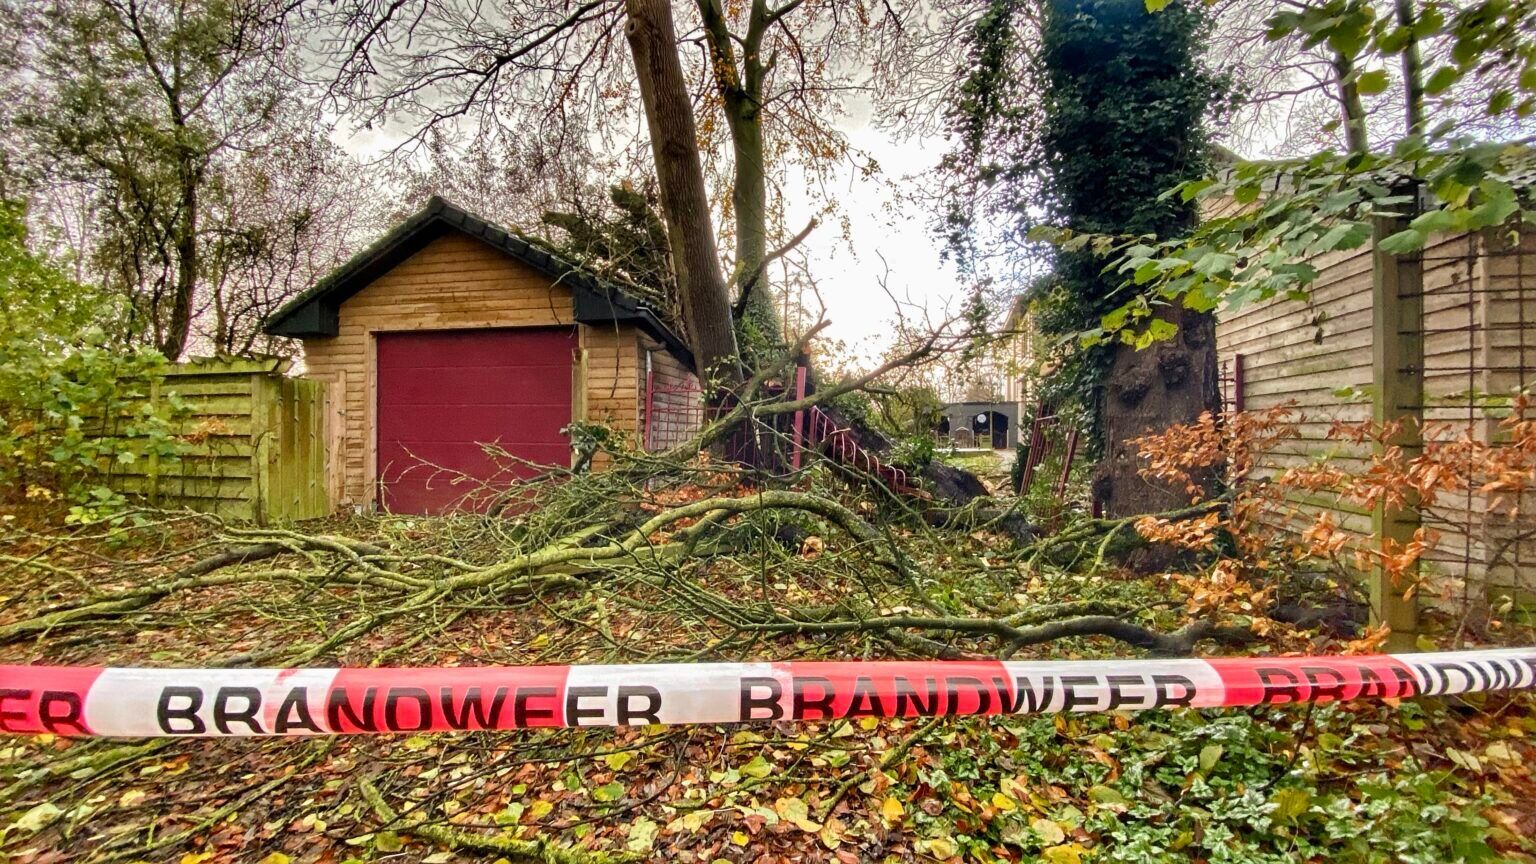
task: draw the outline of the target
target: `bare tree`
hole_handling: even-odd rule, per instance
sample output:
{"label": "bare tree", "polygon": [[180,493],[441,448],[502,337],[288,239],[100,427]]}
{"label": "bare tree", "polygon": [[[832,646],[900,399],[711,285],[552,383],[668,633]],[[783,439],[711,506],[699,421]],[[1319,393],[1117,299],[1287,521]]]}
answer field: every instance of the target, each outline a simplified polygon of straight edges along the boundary
{"label": "bare tree", "polygon": [[56,180],[88,183],[99,191],[101,237],[95,249],[99,270],[133,299],[138,316],[131,329],[144,333],[167,357],[179,358],[189,343],[200,271],[201,233],[214,160],[264,127],[284,92],[278,75],[287,7],[284,0],[246,0],[214,4],[201,0],[78,0],[54,4],[8,4],[3,11],[7,30],[21,36],[20,64],[27,72],[18,124],[40,139],[57,163],[51,172]]}

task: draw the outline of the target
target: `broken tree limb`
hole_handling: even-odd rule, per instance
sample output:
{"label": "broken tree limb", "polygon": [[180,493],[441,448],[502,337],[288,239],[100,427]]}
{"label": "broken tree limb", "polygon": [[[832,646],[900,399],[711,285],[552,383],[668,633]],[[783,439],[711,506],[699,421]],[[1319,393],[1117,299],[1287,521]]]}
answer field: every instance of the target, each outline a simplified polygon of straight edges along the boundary
{"label": "broken tree limb", "polygon": [[391,807],[371,779],[363,778],[358,781],[359,793],[376,816],[389,828],[449,849],[499,854],[520,860],[542,864],[610,864],[638,860],[638,856],[626,853],[590,852],[557,845],[545,840],[525,840],[510,837],[478,834],[431,822],[419,815],[402,816]]}

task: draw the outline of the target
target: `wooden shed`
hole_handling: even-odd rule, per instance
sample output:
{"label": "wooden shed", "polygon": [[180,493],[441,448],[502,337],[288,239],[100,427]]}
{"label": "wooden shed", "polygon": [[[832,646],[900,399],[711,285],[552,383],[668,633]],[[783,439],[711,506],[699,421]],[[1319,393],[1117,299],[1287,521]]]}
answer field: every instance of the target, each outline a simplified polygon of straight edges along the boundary
{"label": "wooden shed", "polygon": [[596,422],[639,435],[644,425],[645,383],[660,374],[672,380],[692,378],[693,359],[683,340],[659,312],[576,266],[436,196],[420,211],[268,318],[267,333],[301,339],[307,376],[327,382],[333,408],[328,435],[330,485],[335,506],[434,514],[472,503],[476,488],[502,488],[547,466],[571,464],[572,448],[562,430],[573,421]]}

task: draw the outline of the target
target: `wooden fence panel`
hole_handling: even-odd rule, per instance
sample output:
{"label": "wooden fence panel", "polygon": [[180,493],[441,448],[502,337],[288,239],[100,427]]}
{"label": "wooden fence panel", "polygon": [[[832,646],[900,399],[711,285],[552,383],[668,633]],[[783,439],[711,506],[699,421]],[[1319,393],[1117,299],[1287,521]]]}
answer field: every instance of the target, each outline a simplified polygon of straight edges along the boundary
{"label": "wooden fence panel", "polygon": [[[154,506],[212,513],[225,518],[261,522],[282,522],[326,516],[332,511],[332,498],[328,491],[326,389],[324,382],[287,377],[288,361],[276,358],[243,359],[219,358],[176,364],[148,389],[147,406],[142,401],[123,406],[122,417],[131,418],[147,411],[171,421],[182,448],[176,458],[151,457],[101,466],[110,487],[125,494],[142,497]],[[131,423],[113,423],[109,433],[133,443]]]}

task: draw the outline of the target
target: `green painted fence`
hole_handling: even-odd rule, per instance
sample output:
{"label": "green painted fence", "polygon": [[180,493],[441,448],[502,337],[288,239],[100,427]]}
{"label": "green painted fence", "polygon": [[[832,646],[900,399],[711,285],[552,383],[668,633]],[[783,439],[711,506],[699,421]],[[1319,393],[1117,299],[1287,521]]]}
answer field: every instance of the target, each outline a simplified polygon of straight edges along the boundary
{"label": "green painted fence", "polygon": [[[176,364],[150,386],[148,400],[154,413],[171,419],[183,448],[174,460],[151,456],[126,464],[103,466],[111,488],[147,500],[152,506],[189,509],[263,524],[321,517],[331,513],[326,467],[325,391],[323,382],[286,376],[290,362],[277,358],[216,358]],[[143,405],[126,406],[125,414],[139,413]]]}

